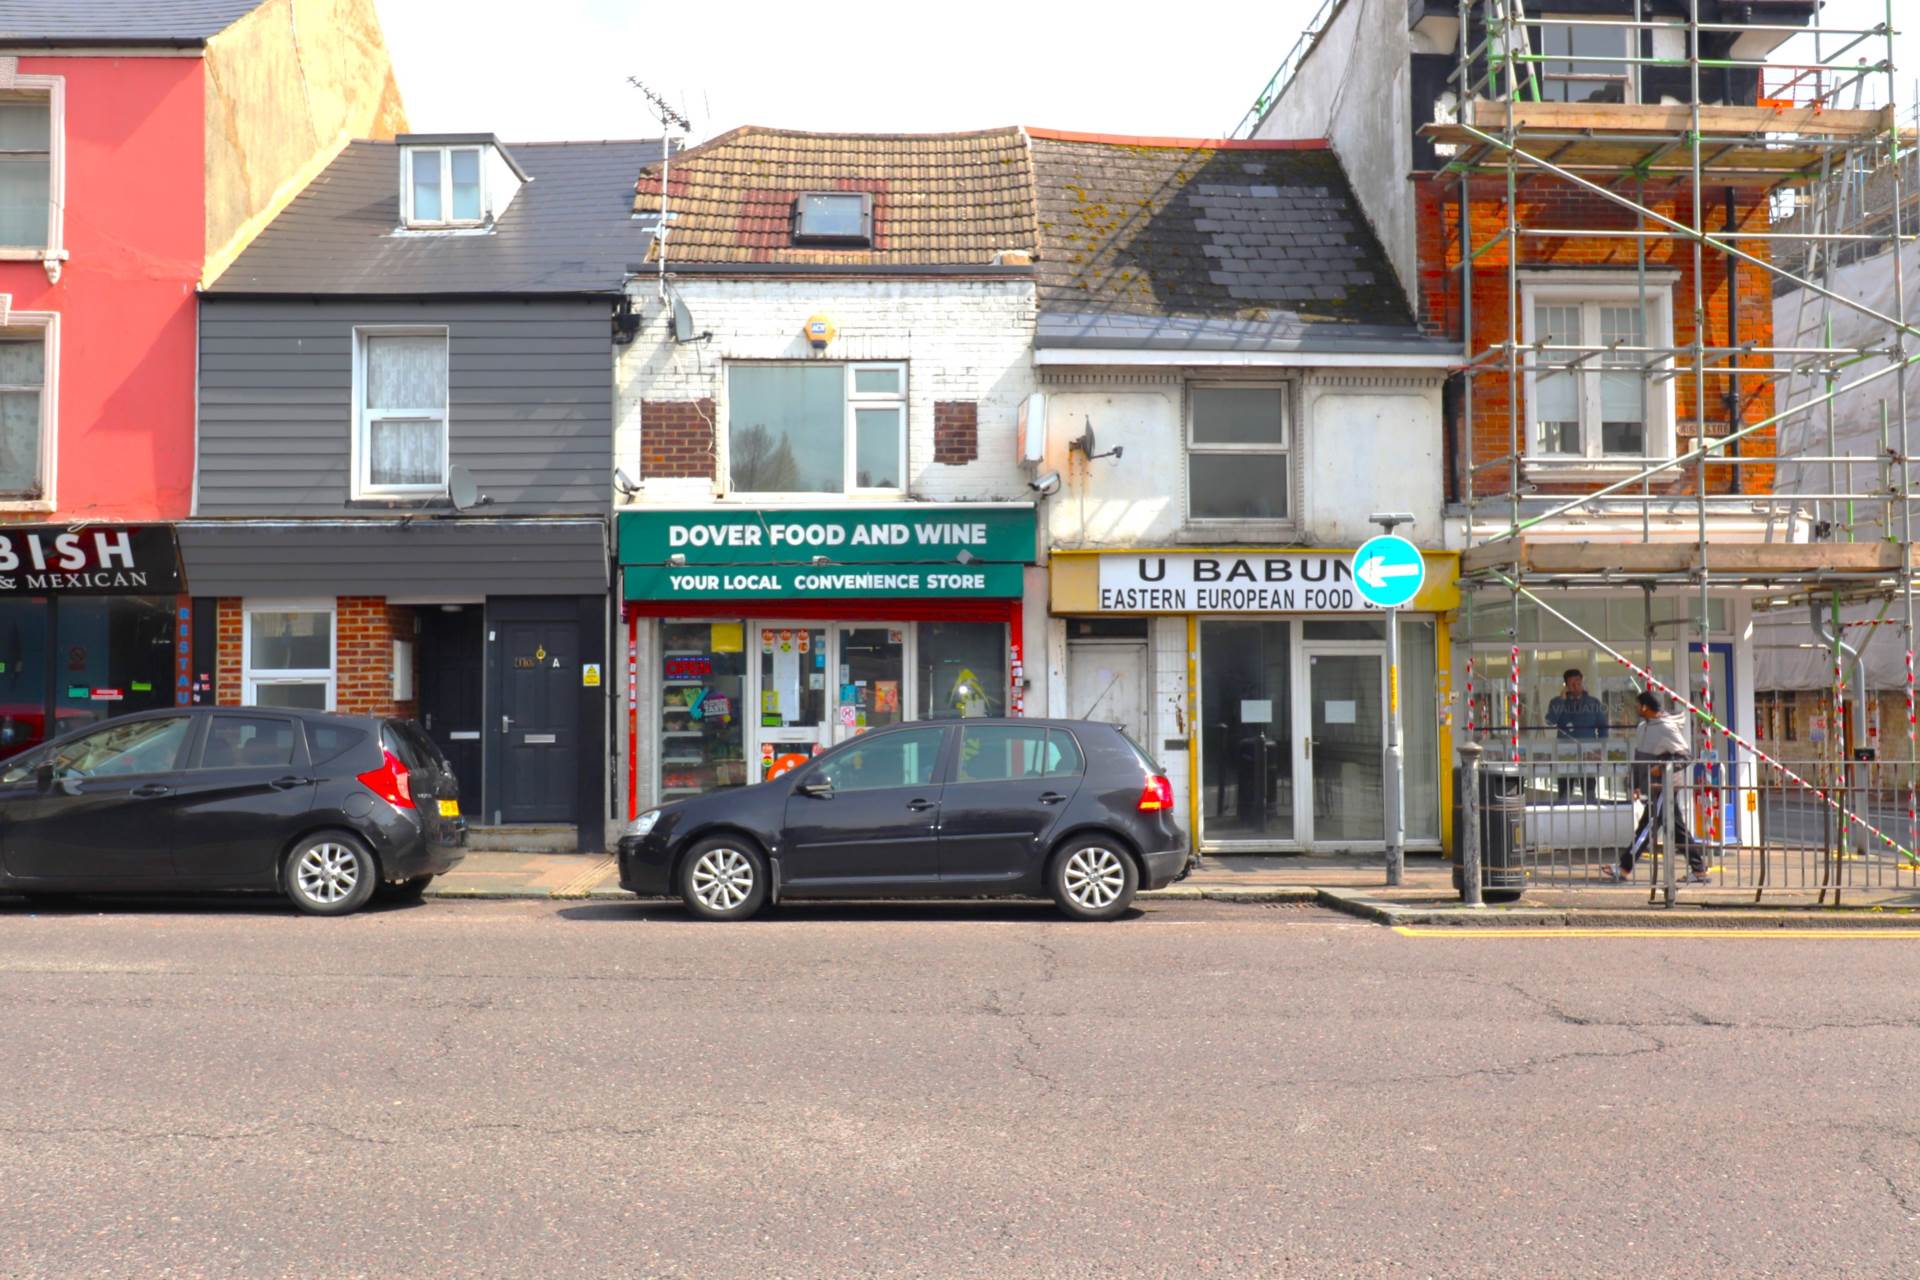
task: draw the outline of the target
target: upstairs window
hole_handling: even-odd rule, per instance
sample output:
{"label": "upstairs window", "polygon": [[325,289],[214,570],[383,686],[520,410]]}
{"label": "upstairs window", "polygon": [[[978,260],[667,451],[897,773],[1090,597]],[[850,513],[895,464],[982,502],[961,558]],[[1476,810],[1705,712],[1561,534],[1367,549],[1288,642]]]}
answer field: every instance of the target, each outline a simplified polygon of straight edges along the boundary
{"label": "upstairs window", "polygon": [[1189,390],[1188,511],[1192,520],[1253,520],[1282,521],[1290,518],[1291,469],[1285,386],[1194,386]]}
{"label": "upstairs window", "polygon": [[793,215],[792,239],[795,244],[817,243],[867,246],[872,244],[872,197],[862,193],[837,193],[805,193],[796,198]]}
{"label": "upstairs window", "polygon": [[40,249],[49,246],[52,180],[52,112],[49,98],[0,98],[0,247]]}
{"label": "upstairs window", "polygon": [[358,336],[356,454],[356,496],[427,496],[444,492],[447,484],[448,429],[449,337],[446,329],[362,331]]}
{"label": "upstairs window", "polygon": [[1542,100],[1573,103],[1624,103],[1634,101],[1629,57],[1632,28],[1549,18],[1536,29],[1540,55],[1546,60],[1533,64]]}
{"label": "upstairs window", "polygon": [[781,364],[735,363],[728,366],[728,460],[732,491],[756,494],[823,493],[896,494],[905,490],[907,365],[901,364]]}
{"label": "upstairs window", "polygon": [[416,147],[403,149],[404,165],[403,186],[404,202],[403,219],[409,227],[454,227],[482,225],[485,211],[482,147]]}
{"label": "upstairs window", "polygon": [[1669,361],[1656,351],[1672,345],[1668,287],[1648,291],[1644,315],[1634,286],[1603,287],[1570,281],[1566,284],[1525,284],[1521,293],[1526,321],[1530,453],[1538,458],[1624,461],[1672,454],[1671,380],[1656,376]]}
{"label": "upstairs window", "polygon": [[43,496],[42,480],[46,430],[47,340],[46,330],[0,330],[0,500],[36,499]]}

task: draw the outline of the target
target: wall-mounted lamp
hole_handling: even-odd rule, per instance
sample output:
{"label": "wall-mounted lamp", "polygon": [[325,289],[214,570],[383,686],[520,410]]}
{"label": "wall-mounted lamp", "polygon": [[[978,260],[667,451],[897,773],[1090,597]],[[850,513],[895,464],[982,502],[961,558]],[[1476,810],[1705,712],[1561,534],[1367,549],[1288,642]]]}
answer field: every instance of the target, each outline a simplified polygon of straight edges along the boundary
{"label": "wall-mounted lamp", "polygon": [[966,549],[962,549],[957,552],[955,557],[958,563],[964,566],[969,566],[977,562],[977,557],[972,553]]}
{"label": "wall-mounted lamp", "polygon": [[684,567],[687,563],[687,558],[685,553],[671,553],[668,558],[668,565],[675,567]]}

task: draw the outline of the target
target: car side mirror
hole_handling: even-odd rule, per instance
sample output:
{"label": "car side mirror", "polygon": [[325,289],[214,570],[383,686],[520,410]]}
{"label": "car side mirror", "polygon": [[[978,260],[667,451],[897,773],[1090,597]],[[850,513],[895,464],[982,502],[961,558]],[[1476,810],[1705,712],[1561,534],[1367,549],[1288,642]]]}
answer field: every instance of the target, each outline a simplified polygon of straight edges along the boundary
{"label": "car side mirror", "polygon": [[55,778],[54,766],[49,762],[44,762],[37,766],[34,772],[35,785],[42,791],[46,791],[52,788]]}
{"label": "car side mirror", "polygon": [[830,780],[820,779],[805,782],[796,787],[797,793],[820,799],[831,798],[834,793],[833,785]]}

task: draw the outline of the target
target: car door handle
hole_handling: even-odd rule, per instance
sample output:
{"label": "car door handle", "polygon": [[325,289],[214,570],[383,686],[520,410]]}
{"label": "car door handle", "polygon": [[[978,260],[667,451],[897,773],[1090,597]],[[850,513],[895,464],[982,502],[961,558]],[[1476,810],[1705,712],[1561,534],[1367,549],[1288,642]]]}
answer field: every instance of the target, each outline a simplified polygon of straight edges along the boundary
{"label": "car door handle", "polygon": [[173,789],[169,786],[158,784],[144,784],[131,790],[129,794],[136,798],[156,798],[171,794]]}
{"label": "car door handle", "polygon": [[1049,791],[1041,794],[1038,798],[1040,803],[1050,805],[1060,803],[1068,798],[1064,795],[1053,791]]}
{"label": "car door handle", "polygon": [[913,812],[921,812],[935,807],[936,802],[924,799],[915,799],[908,802],[907,808]]}
{"label": "car door handle", "polygon": [[270,781],[269,786],[277,790],[283,790],[310,784],[312,779],[294,776],[287,776]]}

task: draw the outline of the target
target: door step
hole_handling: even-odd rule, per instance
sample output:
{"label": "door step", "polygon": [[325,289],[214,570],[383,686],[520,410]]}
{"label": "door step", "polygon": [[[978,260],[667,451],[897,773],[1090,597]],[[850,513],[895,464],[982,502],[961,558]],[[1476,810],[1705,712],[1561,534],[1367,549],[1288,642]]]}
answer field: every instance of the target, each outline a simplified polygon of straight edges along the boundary
{"label": "door step", "polygon": [[578,849],[578,830],[573,824],[512,824],[508,825],[469,825],[467,847],[470,851],[494,852],[572,853]]}

